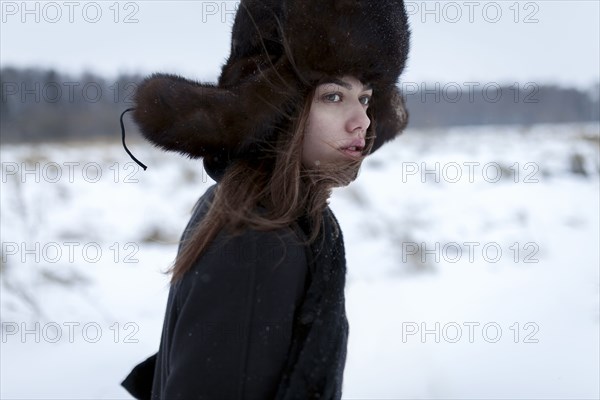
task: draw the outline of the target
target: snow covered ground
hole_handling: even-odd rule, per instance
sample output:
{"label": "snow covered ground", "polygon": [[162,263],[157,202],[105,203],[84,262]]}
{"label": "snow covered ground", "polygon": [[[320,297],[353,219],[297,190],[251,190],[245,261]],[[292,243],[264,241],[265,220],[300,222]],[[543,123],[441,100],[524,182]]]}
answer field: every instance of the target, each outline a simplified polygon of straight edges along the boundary
{"label": "snow covered ground", "polygon": [[[330,204],[344,230],[348,262],[347,309],[351,329],[344,386],[344,399],[508,399],[599,398],[599,385],[599,291],[600,196],[599,125],[459,128],[435,131],[409,131],[365,161],[358,180],[348,187],[336,190]],[[2,327],[0,397],[4,399],[129,399],[119,383],[132,367],[158,348],[169,279],[163,273],[175,255],[177,243],[195,201],[212,182],[201,169],[201,163],[158,151],[145,144],[132,142],[129,148],[150,168],[144,172],[133,164],[118,143],[6,146],[1,149],[2,172],[1,209],[2,255],[0,305]]]}

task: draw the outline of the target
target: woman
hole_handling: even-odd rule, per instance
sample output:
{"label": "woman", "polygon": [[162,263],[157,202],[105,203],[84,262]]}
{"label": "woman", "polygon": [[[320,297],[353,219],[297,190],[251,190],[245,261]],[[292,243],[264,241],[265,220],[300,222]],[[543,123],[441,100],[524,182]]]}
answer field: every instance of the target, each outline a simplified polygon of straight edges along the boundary
{"label": "woman", "polygon": [[313,0],[241,0],[233,28],[231,54],[216,85],[196,83],[176,76],[157,74],[146,79],[137,90],[134,117],[145,137],[159,147],[203,159],[205,168],[216,183],[201,197],[185,230],[173,268],[171,285],[159,352],[134,369],[122,384],[137,398],[168,399],[340,399],[348,334],[344,295],[346,269],[342,231],[327,204],[332,188],[346,185],[355,179],[363,158],[400,133],[406,124],[406,113],[396,83],[407,59],[409,33],[402,0]]}

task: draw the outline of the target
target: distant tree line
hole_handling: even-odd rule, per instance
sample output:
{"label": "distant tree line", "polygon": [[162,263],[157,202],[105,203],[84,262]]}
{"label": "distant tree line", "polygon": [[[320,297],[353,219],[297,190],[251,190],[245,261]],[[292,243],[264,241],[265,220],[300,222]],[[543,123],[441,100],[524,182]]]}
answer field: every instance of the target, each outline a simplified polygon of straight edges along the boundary
{"label": "distant tree line", "polygon": [[[120,133],[119,116],[122,111],[132,106],[132,96],[142,77],[138,75],[122,75],[112,81],[89,73],[73,76],[52,70],[38,69],[21,69],[7,67],[0,69],[1,98],[0,111],[0,138],[3,143],[10,142],[75,139],[82,140],[106,137],[117,137]],[[599,93],[600,88],[597,84],[586,91],[531,83],[507,85],[492,83],[421,83],[401,82],[410,116],[409,126],[413,128],[492,124],[527,124],[600,121]],[[127,132],[137,134],[136,126],[127,119]]]}
{"label": "distant tree line", "polygon": [[[0,130],[2,142],[32,141],[74,139],[90,139],[117,135],[120,131],[118,118],[121,112],[132,105],[130,97],[141,77],[136,75],[129,76],[123,75],[112,81],[96,75],[85,73],[79,76],[72,76],[51,70],[3,68],[0,70],[1,100]],[[131,124],[130,130],[135,130],[135,125]]]}
{"label": "distant tree line", "polygon": [[416,84],[406,83],[401,84],[409,112],[409,127],[434,127],[495,124],[501,125],[508,124],[529,125],[539,123],[563,123],[600,121],[600,106],[599,101],[600,87],[597,83],[586,91],[549,85],[539,85],[533,82],[502,85],[493,82],[483,83],[460,83],[435,84],[427,83]]}

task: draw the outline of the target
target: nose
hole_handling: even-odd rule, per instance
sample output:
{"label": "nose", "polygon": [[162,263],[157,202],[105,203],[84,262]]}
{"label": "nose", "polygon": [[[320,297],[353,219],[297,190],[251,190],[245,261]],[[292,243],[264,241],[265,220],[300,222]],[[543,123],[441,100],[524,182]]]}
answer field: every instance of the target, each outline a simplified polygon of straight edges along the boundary
{"label": "nose", "polygon": [[366,112],[364,105],[357,101],[358,105],[354,105],[348,112],[348,118],[346,124],[346,128],[349,133],[353,133],[358,132],[360,137],[365,137],[367,129],[370,125],[370,120]]}

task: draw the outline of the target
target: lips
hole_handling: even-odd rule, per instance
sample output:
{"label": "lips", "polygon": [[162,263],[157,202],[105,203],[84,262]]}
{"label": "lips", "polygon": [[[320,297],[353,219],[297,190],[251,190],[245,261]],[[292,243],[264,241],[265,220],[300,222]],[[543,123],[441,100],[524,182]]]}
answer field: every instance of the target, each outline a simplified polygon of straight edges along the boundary
{"label": "lips", "polygon": [[340,148],[341,151],[353,157],[357,157],[361,156],[365,146],[365,140],[363,139],[354,139],[354,140]]}

